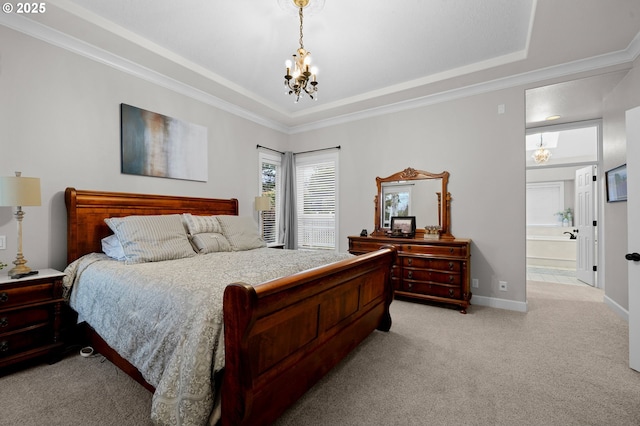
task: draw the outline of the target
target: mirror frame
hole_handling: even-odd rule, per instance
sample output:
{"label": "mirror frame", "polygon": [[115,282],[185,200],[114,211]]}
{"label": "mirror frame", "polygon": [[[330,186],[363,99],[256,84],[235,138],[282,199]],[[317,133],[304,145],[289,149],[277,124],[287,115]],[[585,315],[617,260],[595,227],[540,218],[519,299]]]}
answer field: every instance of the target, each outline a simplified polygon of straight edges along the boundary
{"label": "mirror frame", "polygon": [[[377,191],[374,201],[375,208],[374,217],[374,231],[373,235],[380,236],[386,235],[387,228],[381,228],[382,196],[382,185],[387,182],[408,181],[435,179],[441,179],[442,187],[441,192],[436,193],[438,200],[438,218],[441,229],[440,239],[451,240],[456,238],[450,233],[451,220],[450,211],[451,195],[448,190],[449,171],[444,171],[441,173],[433,173],[408,167],[404,170],[393,174],[385,178],[376,177]],[[421,238],[424,234],[424,229],[416,229],[416,238]],[[442,194],[446,194],[443,201]]]}

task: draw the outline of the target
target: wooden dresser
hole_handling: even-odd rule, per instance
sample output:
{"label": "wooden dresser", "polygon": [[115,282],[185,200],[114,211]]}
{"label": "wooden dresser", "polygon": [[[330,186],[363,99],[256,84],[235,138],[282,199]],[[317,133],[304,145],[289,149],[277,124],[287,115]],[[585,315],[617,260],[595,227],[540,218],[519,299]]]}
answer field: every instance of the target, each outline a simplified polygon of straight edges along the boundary
{"label": "wooden dresser", "polygon": [[43,269],[36,275],[18,279],[12,279],[6,275],[0,276],[0,375],[9,366],[28,359],[48,355],[50,362],[56,361],[61,355],[63,343],[60,338],[62,298],[62,283],[63,273],[52,269]]}
{"label": "wooden dresser", "polygon": [[369,237],[349,236],[349,251],[353,254],[361,254],[374,251],[385,245],[395,245],[398,249],[398,260],[393,270],[392,277],[396,297],[458,305],[461,313],[465,313],[471,299],[470,284],[470,240],[466,239],[434,240],[367,236]]}

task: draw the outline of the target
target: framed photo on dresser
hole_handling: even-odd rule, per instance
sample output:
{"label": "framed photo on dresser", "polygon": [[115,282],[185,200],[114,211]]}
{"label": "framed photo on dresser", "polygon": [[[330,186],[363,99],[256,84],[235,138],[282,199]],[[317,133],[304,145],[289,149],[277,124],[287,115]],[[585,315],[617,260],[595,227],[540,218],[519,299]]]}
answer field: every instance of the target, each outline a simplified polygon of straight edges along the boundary
{"label": "framed photo on dresser", "polygon": [[393,235],[397,234],[403,236],[411,236],[415,235],[416,227],[416,220],[415,216],[393,216],[391,219],[391,224],[390,228]]}

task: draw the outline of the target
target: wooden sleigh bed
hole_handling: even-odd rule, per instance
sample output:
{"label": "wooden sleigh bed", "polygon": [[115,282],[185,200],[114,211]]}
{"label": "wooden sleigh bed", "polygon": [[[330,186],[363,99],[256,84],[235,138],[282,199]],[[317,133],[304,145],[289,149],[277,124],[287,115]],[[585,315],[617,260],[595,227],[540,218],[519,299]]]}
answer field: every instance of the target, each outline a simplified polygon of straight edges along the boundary
{"label": "wooden sleigh bed", "polygon": [[[224,291],[223,305],[225,357],[221,395],[221,425],[269,425],[375,329],[388,331],[391,325],[389,306],[393,298],[390,275],[396,252],[392,246],[378,251],[252,286],[241,283],[230,283]],[[237,199],[214,199],[89,191],[67,188],[65,194],[68,222],[68,248],[67,259],[69,263],[88,253],[101,252],[101,239],[112,233],[103,220],[110,217],[191,213],[195,215],[238,215]],[[136,368],[112,349],[90,327],[86,327],[89,341],[96,350],[148,389],[153,390]]]}

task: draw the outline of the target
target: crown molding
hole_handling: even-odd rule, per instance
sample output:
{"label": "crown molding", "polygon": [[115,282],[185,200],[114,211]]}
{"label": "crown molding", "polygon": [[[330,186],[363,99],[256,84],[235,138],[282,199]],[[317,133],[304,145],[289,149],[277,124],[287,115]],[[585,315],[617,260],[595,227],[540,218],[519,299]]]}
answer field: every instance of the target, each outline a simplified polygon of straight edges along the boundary
{"label": "crown molding", "polygon": [[414,99],[368,109],[306,124],[289,126],[255,113],[158,72],[37,22],[14,14],[0,14],[0,24],[48,43],[72,52],[204,103],[260,125],[287,134],[295,134],[356,121],[423,107],[485,93],[567,76],[623,64],[631,64],[640,54],[640,34],[639,32],[626,49],[594,57],[480,83],[437,93]]}
{"label": "crown molding", "polygon": [[640,33],[638,33],[627,48],[623,50],[528,72],[437,93],[414,99],[365,110],[303,125],[294,126],[289,129],[290,134],[300,133],[359,120],[390,114],[423,107],[485,93],[520,86],[533,84],[548,80],[596,70],[618,65],[631,64],[640,54]]}
{"label": "crown molding", "polygon": [[55,46],[59,47],[108,66],[191,98],[266,127],[285,133],[289,133],[289,128],[282,124],[259,115],[170,77],[76,38],[27,18],[22,17],[15,14],[0,14],[0,24]]}

